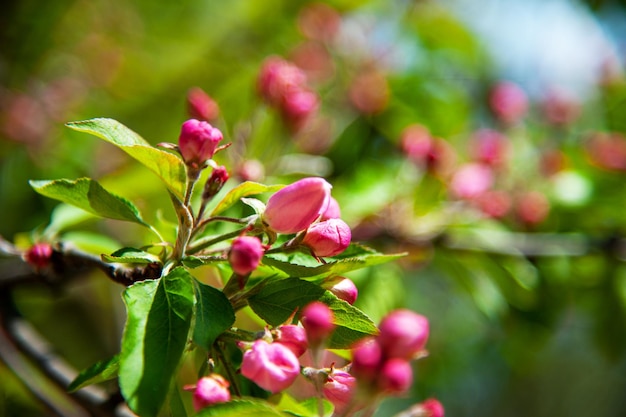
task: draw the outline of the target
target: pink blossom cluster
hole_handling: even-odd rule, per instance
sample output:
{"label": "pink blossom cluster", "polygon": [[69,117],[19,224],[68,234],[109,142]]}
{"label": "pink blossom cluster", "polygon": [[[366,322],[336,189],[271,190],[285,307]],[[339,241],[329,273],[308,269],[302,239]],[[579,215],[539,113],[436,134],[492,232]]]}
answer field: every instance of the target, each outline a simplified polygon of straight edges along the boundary
{"label": "pink blossom cluster", "polygon": [[281,116],[289,128],[294,132],[298,131],[316,114],[319,107],[319,99],[317,94],[308,87],[306,74],[296,65],[280,57],[270,57],[265,60],[259,74],[257,84],[259,93],[268,104],[280,111]]}

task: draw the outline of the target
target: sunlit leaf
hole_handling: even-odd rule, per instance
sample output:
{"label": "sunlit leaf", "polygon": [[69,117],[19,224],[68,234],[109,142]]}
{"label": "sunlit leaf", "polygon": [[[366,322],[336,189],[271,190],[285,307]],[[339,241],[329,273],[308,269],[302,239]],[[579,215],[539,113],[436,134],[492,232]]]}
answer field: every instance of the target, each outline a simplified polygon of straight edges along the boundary
{"label": "sunlit leaf", "polygon": [[177,268],[159,280],[150,280],[139,282],[126,289],[124,295],[128,316],[122,340],[119,377],[122,393],[130,408],[141,416],[157,416],[166,397],[171,380],[177,368],[186,344],[194,306],[193,279],[185,269]]}
{"label": "sunlit leaf", "polygon": [[269,192],[274,192],[279,190],[285,186],[283,185],[270,185],[270,186],[254,182],[247,181],[230,190],[212,211],[211,216],[215,216],[223,212],[239,201],[243,197]]}
{"label": "sunlit leaf", "polygon": [[138,223],[143,225],[147,225],[142,219],[138,209],[129,201],[106,190],[96,181],[89,178],[81,178],[73,181],[65,179],[49,180],[29,181],[30,184],[38,193],[50,198],[56,199],[101,217]]}
{"label": "sunlit leaf", "polygon": [[106,262],[113,263],[134,263],[141,264],[160,263],[159,257],[153,254],[134,248],[126,247],[116,251],[110,255],[103,254],[101,255],[102,259]]}
{"label": "sunlit leaf", "polygon": [[75,130],[92,134],[120,148],[159,176],[173,194],[182,200],[185,192],[187,179],[185,163],[181,159],[173,154],[153,147],[139,135],[116,120],[105,118],[97,118],[88,120],[67,123],[67,126]]}
{"label": "sunlit leaf", "polygon": [[267,402],[253,399],[238,399],[225,403],[215,404],[204,409],[195,416],[200,417],[287,417],[288,415],[280,412],[268,403]]}
{"label": "sunlit leaf", "polygon": [[212,345],[217,337],[223,332],[231,327],[235,321],[235,314],[230,302],[226,296],[219,290],[213,287],[201,283],[196,280],[196,320],[193,335],[193,339],[195,343],[207,349]]}
{"label": "sunlit leaf", "polygon": [[119,356],[115,354],[115,356],[107,360],[100,361],[84,370],[72,381],[68,387],[68,392],[73,392],[90,385],[112,379],[118,377],[119,365]]}

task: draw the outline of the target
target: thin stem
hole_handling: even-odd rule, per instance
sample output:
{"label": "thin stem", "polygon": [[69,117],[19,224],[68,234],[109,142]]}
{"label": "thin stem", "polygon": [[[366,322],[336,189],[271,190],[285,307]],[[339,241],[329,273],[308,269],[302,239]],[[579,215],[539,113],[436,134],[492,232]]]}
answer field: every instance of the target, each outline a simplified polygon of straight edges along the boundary
{"label": "thin stem", "polygon": [[195,242],[187,248],[187,254],[193,254],[198,252],[217,243],[236,237],[248,229],[247,225],[246,227],[230,232],[224,234],[216,237],[202,239]]}
{"label": "thin stem", "polygon": [[241,392],[236,376],[235,372],[230,361],[225,358],[223,350],[219,343],[215,343],[214,348],[217,358],[222,364],[226,372],[226,375],[234,392],[235,396],[241,397]]}
{"label": "thin stem", "polygon": [[[238,219],[240,218],[233,218],[225,216],[214,216],[201,221],[195,225],[194,229],[191,234],[192,238],[199,232],[208,224],[215,221],[221,221],[239,224],[248,224],[251,218]],[[199,212],[198,219],[201,217]]]}

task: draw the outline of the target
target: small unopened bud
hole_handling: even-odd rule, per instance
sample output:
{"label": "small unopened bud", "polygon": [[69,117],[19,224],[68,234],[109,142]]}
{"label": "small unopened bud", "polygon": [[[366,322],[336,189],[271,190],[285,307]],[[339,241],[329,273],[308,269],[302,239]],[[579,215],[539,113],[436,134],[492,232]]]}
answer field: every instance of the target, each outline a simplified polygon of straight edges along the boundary
{"label": "small unopened bud", "polygon": [[322,282],[321,286],[326,289],[333,293],[338,298],[343,300],[347,302],[352,305],[356,300],[358,296],[358,290],[355,284],[349,279],[345,277],[339,276],[334,276],[326,279]]}
{"label": "small unopened bud", "polygon": [[415,413],[410,415],[417,417],[444,417],[444,408],[442,404],[438,400],[434,398],[430,398],[412,407],[411,411]]}
{"label": "small unopened bud", "polygon": [[392,312],[385,316],[381,322],[379,328],[380,332],[378,340],[386,357],[395,358],[411,359],[424,348],[429,336],[429,323],[427,318],[410,310],[400,309]]}
{"label": "small unopened bud", "polygon": [[283,344],[277,343],[269,343],[263,340],[256,340],[251,348],[244,353],[241,369],[242,375],[251,380],[264,389],[273,393],[276,393],[285,389],[292,384],[300,372],[300,366],[297,358],[293,352]]}
{"label": "small unopened bud", "polygon": [[302,242],[302,244],[310,248],[315,256],[322,257],[330,257],[335,256],[341,253],[350,245],[351,239],[351,232],[350,228],[345,222],[340,219],[330,219],[322,222],[312,224],[307,230]]}
{"label": "small unopened bud", "polygon": [[305,328],[295,325],[284,325],[278,327],[276,330],[276,337],[275,342],[283,344],[287,347],[298,357],[302,356],[308,347],[308,343]]}
{"label": "small unopened bud", "polygon": [[270,229],[276,232],[287,234],[299,232],[308,228],[327,208],[330,196],[330,192],[332,187],[326,180],[316,177],[312,177],[299,180],[281,189],[270,197],[263,215],[263,219]]}
{"label": "small unopened bud", "polygon": [[498,167],[503,165],[506,161],[508,148],[509,146],[508,139],[502,134],[497,131],[490,129],[481,129],[475,133],[471,144],[472,146],[471,151],[475,160],[493,167]]}
{"label": "small unopened bud", "polygon": [[328,376],[328,378],[322,387],[322,392],[325,398],[331,402],[335,406],[334,415],[342,415],[345,410],[351,405],[356,385],[356,379],[351,375],[345,371],[333,370]]}
{"label": "small unopened bud", "polygon": [[352,363],[350,371],[358,380],[367,383],[369,383],[376,380],[382,363],[383,357],[382,349],[376,338],[370,337],[358,342],[352,349]]}
{"label": "small unopened bud", "polygon": [[224,166],[219,166],[214,168],[212,172],[210,177],[208,178],[203,191],[202,196],[203,200],[207,200],[215,196],[222,188],[225,183],[229,178],[228,172]]}
{"label": "small unopened bud", "polygon": [[194,390],[193,401],[194,409],[198,411],[212,404],[221,403],[230,401],[229,382],[224,379],[220,374],[211,374],[210,376],[202,377],[197,383]]}
{"label": "small unopened bud", "polygon": [[236,273],[243,276],[249,274],[257,268],[264,253],[264,248],[259,238],[252,236],[240,236],[233,240],[228,256],[228,259],[233,270]]}
{"label": "small unopened bud", "polygon": [[399,358],[392,358],[385,361],[380,371],[378,384],[381,391],[394,395],[404,394],[411,386],[413,379],[413,374],[411,366],[407,360]]}
{"label": "small unopened bud", "polygon": [[306,331],[307,339],[310,345],[314,347],[321,345],[331,334],[335,328],[333,313],[327,305],[318,301],[314,301],[306,306],[302,312],[301,322]]}
{"label": "small unopened bud", "polygon": [[27,250],[24,254],[24,260],[30,264],[37,268],[43,268],[50,264],[51,259],[53,252],[52,246],[48,243],[36,243]]}
{"label": "small unopened bud", "polygon": [[530,225],[534,225],[542,222],[547,218],[550,211],[550,203],[544,194],[538,191],[528,191],[520,194],[517,198],[517,204],[515,208],[515,211],[519,219],[524,223]]}
{"label": "small unopened bud", "polygon": [[486,165],[475,163],[468,163],[459,168],[452,178],[450,185],[453,194],[459,198],[468,199],[474,198],[486,191],[492,186],[494,180],[492,170]]}
{"label": "small unopened bud", "polygon": [[528,108],[528,99],[526,93],[517,84],[510,82],[500,82],[491,90],[489,97],[489,104],[491,109],[495,116],[503,122],[511,124],[518,122],[526,113]]}
{"label": "small unopened bud", "polygon": [[191,119],[183,123],[179,139],[179,148],[184,161],[189,165],[197,167],[201,167],[205,162],[213,157],[218,144],[223,138],[222,132],[218,129],[213,127],[208,123],[194,119]]}
{"label": "small unopened bud", "polygon": [[219,115],[219,107],[215,101],[204,91],[198,87],[194,87],[187,93],[187,107],[188,113],[192,118],[209,122],[215,120]]}

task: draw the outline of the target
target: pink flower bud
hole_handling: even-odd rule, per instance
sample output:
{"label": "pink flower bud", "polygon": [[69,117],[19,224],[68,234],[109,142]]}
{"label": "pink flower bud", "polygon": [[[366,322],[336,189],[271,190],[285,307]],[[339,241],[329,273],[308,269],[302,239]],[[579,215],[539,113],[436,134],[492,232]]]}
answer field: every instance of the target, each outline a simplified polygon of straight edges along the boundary
{"label": "pink flower bud", "polygon": [[263,218],[266,224],[275,232],[287,234],[299,232],[306,229],[325,211],[329,203],[330,191],[332,187],[326,180],[316,177],[312,177],[302,179],[291,184],[278,191],[269,198]]}
{"label": "pink flower bud", "polygon": [[494,180],[492,170],[485,165],[474,163],[470,163],[464,165],[457,170],[452,179],[450,185],[453,194],[459,198],[468,199],[474,198],[486,191],[492,186]]}
{"label": "pink flower bud", "polygon": [[322,221],[330,219],[336,219],[341,217],[341,212],[339,204],[336,199],[335,199],[331,196],[329,200],[329,203],[326,209],[323,213],[321,219]]}
{"label": "pink flower bud", "polygon": [[508,140],[504,135],[494,130],[488,129],[481,129],[474,134],[471,150],[474,158],[477,161],[492,166],[497,167],[502,165],[506,162],[508,147]]}
{"label": "pink flower bud", "polygon": [[316,256],[321,257],[329,257],[337,255],[341,253],[350,245],[351,237],[351,231],[348,225],[340,219],[331,219],[321,222],[312,224],[307,230],[301,244],[308,246]]}
{"label": "pink flower bud", "polygon": [[322,388],[323,395],[327,399],[335,406],[334,415],[342,415],[346,408],[351,405],[355,387],[356,387],[356,379],[348,373],[344,371],[333,370],[333,371],[328,377]]}
{"label": "pink flower bud", "polygon": [[376,338],[370,337],[359,341],[352,349],[352,358],[351,373],[360,381],[366,382],[368,383],[376,380],[383,360],[383,355],[381,347]]}
{"label": "pink flower bud", "polygon": [[308,343],[305,328],[295,325],[284,325],[278,327],[276,330],[276,336],[275,342],[283,344],[287,347],[298,357],[302,356],[308,347]]}
{"label": "pink flower bud", "polygon": [[380,389],[384,392],[391,394],[403,394],[410,388],[413,380],[413,374],[411,366],[407,360],[399,358],[392,358],[385,361],[381,369],[378,384]]}
{"label": "pink flower bud", "polygon": [[24,260],[33,266],[37,268],[42,268],[46,267],[50,263],[53,252],[52,246],[48,243],[36,243],[27,250],[24,254]]}
{"label": "pink flower bud", "polygon": [[325,279],[321,285],[323,288],[328,290],[340,299],[345,301],[352,305],[356,300],[358,296],[358,290],[354,283],[350,279],[340,276],[328,277],[330,278]]}
{"label": "pink flower bud", "polygon": [[257,268],[264,253],[264,249],[262,243],[257,237],[249,236],[240,236],[233,241],[228,257],[229,261],[234,272],[240,275],[246,275],[248,274]]}
{"label": "pink flower bud", "polygon": [[489,98],[489,104],[492,111],[497,118],[506,123],[516,123],[525,115],[528,107],[528,99],[525,92],[516,84],[511,82],[501,82],[492,89]]}
{"label": "pink flower bud", "polygon": [[504,191],[493,190],[489,190],[479,195],[476,201],[479,209],[487,216],[493,218],[502,218],[508,213],[512,205],[512,200],[508,193]]}
{"label": "pink flower bud", "polygon": [[414,407],[417,417],[444,417],[444,408],[440,402],[437,399],[431,398],[426,400]]}
{"label": "pink flower bud", "polygon": [[318,346],[328,338],[335,328],[333,313],[327,305],[318,301],[314,301],[306,306],[302,311],[301,322],[306,331],[307,339],[311,346]]}
{"label": "pink flower bud", "polygon": [[220,374],[210,374],[212,375],[201,378],[196,385],[193,396],[193,403],[195,411],[200,411],[201,409],[213,404],[226,402],[230,401],[229,383]]}
{"label": "pink flower bud", "polygon": [[194,87],[187,93],[187,105],[188,113],[192,118],[200,120],[209,121],[209,122],[217,119],[219,112],[219,108],[217,104],[208,94],[198,87]]}
{"label": "pink flower bud", "polygon": [[550,211],[550,203],[543,193],[536,191],[523,192],[517,197],[516,214],[521,221],[529,225],[534,225],[543,222],[547,217]]}
{"label": "pink flower bud", "polygon": [[208,178],[203,191],[202,198],[207,199],[211,198],[217,194],[222,188],[225,183],[229,178],[228,172],[224,166],[219,166],[214,168],[212,172],[210,177]]}
{"label": "pink flower bud", "polygon": [[276,393],[285,389],[292,384],[300,372],[300,366],[297,358],[293,352],[287,347],[280,343],[269,343],[263,340],[256,340],[253,345],[252,348],[244,353],[241,369],[242,375],[251,380],[264,389],[273,393]]}
{"label": "pink flower bud", "polygon": [[415,354],[424,349],[426,343],[429,335],[429,323],[427,318],[412,311],[404,309],[400,309],[392,312],[385,316],[381,322],[379,328],[380,332],[378,340],[386,357],[395,358],[411,359]]}
{"label": "pink flower bud", "polygon": [[306,75],[302,70],[293,64],[279,57],[270,57],[265,60],[262,66],[257,83],[259,92],[268,103],[274,106],[279,106],[286,92],[293,88],[302,88],[306,83]]}
{"label": "pink flower bud", "polygon": [[182,156],[185,162],[190,165],[200,166],[213,157],[218,143],[223,139],[223,135],[219,129],[213,127],[208,123],[194,119],[190,119],[183,123],[179,140],[179,148]]}

